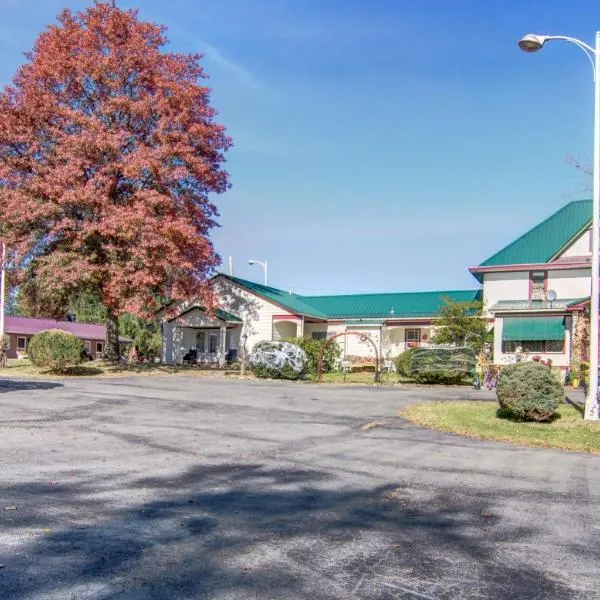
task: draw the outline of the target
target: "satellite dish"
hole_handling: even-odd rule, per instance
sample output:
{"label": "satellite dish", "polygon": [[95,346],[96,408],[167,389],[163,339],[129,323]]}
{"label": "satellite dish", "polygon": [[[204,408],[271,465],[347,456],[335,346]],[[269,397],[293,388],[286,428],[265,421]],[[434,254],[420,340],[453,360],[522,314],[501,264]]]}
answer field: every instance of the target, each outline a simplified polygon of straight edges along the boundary
{"label": "satellite dish", "polygon": [[557,295],[555,291],[551,289],[549,289],[546,294],[546,300],[551,303],[557,300]]}

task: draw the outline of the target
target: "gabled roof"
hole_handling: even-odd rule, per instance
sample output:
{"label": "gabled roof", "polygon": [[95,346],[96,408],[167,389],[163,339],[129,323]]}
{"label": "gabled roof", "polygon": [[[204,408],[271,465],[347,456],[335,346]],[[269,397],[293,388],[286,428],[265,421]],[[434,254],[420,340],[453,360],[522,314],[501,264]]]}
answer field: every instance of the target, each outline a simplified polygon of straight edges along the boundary
{"label": "gabled roof", "polygon": [[[213,311],[215,319],[222,321],[226,323],[243,323],[242,319],[232,314],[217,308]],[[178,313],[173,313],[168,319],[169,322],[173,321],[178,318],[192,311],[193,310],[198,309],[204,312],[206,308],[199,303],[193,303],[190,305],[186,305],[182,311]]]}
{"label": "gabled roof", "polygon": [[[591,224],[592,210],[592,200],[580,200],[571,202],[559,210],[508,245],[501,250],[484,261],[478,266],[485,267],[504,265],[536,264],[549,262],[568,246],[570,242],[585,230]],[[477,273],[477,266],[470,270]]]}
{"label": "gabled roof", "polygon": [[[72,334],[82,339],[99,340],[104,341],[106,334],[106,329],[104,325],[91,324],[85,323],[66,321],[58,321],[50,319],[46,319],[15,316],[5,316],[5,331],[9,334],[34,335],[42,331],[53,329],[58,329]],[[131,341],[129,337],[119,336],[120,341],[125,342]]]}
{"label": "gabled roof", "polygon": [[305,302],[304,297],[287,292],[283,290],[264,285],[237,277],[220,273],[220,276],[248,289],[258,295],[277,304],[278,304],[296,314],[321,318],[326,318],[326,315],[317,309]]}
{"label": "gabled roof", "polygon": [[481,290],[440,291],[428,292],[390,293],[316,296],[302,296],[232,276],[221,274],[227,279],[250,290],[260,296],[278,304],[297,314],[322,318],[350,320],[363,319],[389,319],[431,317],[438,315],[446,298],[459,302],[469,302],[481,299]]}
{"label": "gabled roof", "polygon": [[402,318],[433,317],[439,314],[446,298],[459,302],[469,302],[481,299],[481,290],[460,290],[458,291],[438,291],[395,293],[363,294],[320,296],[304,296],[303,300],[310,305],[314,306],[330,318],[339,319],[376,318],[395,319]]}

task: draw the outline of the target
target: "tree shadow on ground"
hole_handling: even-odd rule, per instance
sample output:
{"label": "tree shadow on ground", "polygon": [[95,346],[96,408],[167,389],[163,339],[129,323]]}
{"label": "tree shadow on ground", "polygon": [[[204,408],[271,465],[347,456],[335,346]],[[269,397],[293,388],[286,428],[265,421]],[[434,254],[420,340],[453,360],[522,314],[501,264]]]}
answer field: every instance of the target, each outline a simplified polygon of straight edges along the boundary
{"label": "tree shadow on ground", "polygon": [[146,477],[130,483],[123,495],[131,499],[125,508],[110,500],[110,493],[123,489],[123,483],[89,480],[72,485],[33,482],[11,487],[5,496],[18,508],[0,515],[4,536],[14,533],[19,544],[0,551],[0,597],[4,600],[28,600],[32,598],[157,599],[176,598],[379,599],[422,598],[427,599],[480,598],[576,599],[574,592],[533,567],[497,556],[496,548],[504,543],[529,545],[536,529],[506,524],[489,508],[494,495],[459,496],[438,490],[426,504],[413,500],[413,490],[402,484],[345,488],[326,471],[267,467],[260,464],[215,464],[194,467],[178,477]]}
{"label": "tree shadow on ground", "polygon": [[499,408],[496,412],[497,418],[515,423],[532,423],[549,424],[554,422],[560,419],[561,417],[560,413],[555,413],[549,418],[542,421],[537,421],[520,418],[514,415],[510,412],[503,408]]}
{"label": "tree shadow on ground", "polygon": [[23,391],[46,390],[53,389],[59,387],[63,387],[62,383],[43,381],[29,381],[9,379],[0,379],[0,393]]}

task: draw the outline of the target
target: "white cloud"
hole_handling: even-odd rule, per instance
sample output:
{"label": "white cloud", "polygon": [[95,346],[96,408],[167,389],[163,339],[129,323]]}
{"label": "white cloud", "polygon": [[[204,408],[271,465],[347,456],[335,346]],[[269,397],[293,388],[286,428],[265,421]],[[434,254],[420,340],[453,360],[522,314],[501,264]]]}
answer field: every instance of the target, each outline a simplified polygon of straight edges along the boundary
{"label": "white cloud", "polygon": [[256,78],[247,68],[225,56],[218,48],[202,40],[196,40],[196,43],[206,58],[234,77],[240,83],[251,89],[258,90],[263,88],[262,84]]}

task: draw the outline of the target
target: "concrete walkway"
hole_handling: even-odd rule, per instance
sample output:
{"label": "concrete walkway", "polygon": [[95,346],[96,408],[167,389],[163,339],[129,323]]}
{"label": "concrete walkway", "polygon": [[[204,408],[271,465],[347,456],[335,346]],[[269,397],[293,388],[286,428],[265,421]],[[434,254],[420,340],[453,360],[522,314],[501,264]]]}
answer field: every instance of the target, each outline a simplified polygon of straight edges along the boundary
{"label": "concrete walkway", "polygon": [[325,386],[162,377],[142,379],[0,382],[0,566],[1,600],[283,599],[532,599],[599,599],[600,513],[600,457],[471,440],[414,427],[396,416],[403,404],[426,399],[493,398],[493,393],[459,388],[382,388]]}

